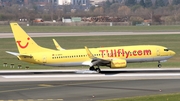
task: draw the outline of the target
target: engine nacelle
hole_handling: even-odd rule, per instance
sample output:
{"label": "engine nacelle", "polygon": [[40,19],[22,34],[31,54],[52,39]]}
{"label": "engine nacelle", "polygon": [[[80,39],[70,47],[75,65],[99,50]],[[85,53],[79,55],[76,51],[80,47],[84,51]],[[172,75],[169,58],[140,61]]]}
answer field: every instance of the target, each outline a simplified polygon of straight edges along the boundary
{"label": "engine nacelle", "polygon": [[117,59],[119,60],[112,60],[111,63],[110,68],[124,68],[128,65],[127,64],[126,60],[122,59]]}

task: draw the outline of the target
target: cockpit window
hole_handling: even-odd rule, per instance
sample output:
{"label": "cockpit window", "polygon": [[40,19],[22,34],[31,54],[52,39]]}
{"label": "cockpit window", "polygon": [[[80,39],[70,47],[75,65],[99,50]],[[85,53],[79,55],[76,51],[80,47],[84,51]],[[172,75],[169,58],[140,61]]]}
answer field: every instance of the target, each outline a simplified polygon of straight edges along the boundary
{"label": "cockpit window", "polygon": [[164,49],[164,51],[169,51],[169,49]]}

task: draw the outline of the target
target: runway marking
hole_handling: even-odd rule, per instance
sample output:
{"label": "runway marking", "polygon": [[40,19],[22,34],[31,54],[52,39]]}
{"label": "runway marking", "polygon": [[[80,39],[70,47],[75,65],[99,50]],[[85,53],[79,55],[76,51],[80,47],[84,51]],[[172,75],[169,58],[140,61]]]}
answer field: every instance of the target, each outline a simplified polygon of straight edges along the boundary
{"label": "runway marking", "polygon": [[180,76],[180,73],[157,73],[159,74],[155,73],[157,74],[153,73],[145,73],[135,74],[131,74],[127,73],[129,74],[82,74],[78,75],[80,74],[72,75],[29,75],[25,76],[21,75],[7,76],[1,76],[4,78],[28,78],[26,79],[31,78],[64,78],[69,77],[73,78],[82,77],[87,77],[85,78],[90,77],[112,77],[110,76],[114,77],[117,76],[122,77],[120,76],[124,77],[125,76],[132,77],[136,76],[134,77],[142,77],[147,76],[145,77],[152,76]]}
{"label": "runway marking", "polygon": [[[58,84],[59,85],[57,86],[46,86],[36,87],[28,88],[30,87],[26,88],[18,89],[8,90],[0,91],[0,93],[5,93],[9,92],[22,91],[29,90],[38,89],[47,88],[54,87],[67,86],[72,85],[76,85],[89,84],[97,83],[110,82],[115,82],[113,81],[104,81],[98,82],[100,81],[96,81],[92,82],[85,82],[81,83],[67,84]],[[58,85],[56,84],[54,84],[54,85]],[[52,83],[51,85],[53,85]],[[47,83],[47,85],[48,85],[48,84]]]}
{"label": "runway marking", "polygon": [[49,101],[53,101],[53,99],[46,99]]}
{"label": "runway marking", "polygon": [[36,99],[39,101],[45,100],[43,99]]}
{"label": "runway marking", "polygon": [[27,99],[27,101],[35,101],[32,99]]}
{"label": "runway marking", "polygon": [[60,101],[64,99],[56,99]]}
{"label": "runway marking", "polygon": [[[30,36],[35,37],[45,37],[60,36],[105,36],[120,35],[155,35],[153,34],[158,35],[173,34],[180,34],[179,32],[89,32],[73,33],[65,33],[61,32],[63,33],[50,33],[52,34],[46,33],[28,33]],[[12,38],[13,36],[13,34],[11,33],[0,33],[0,38]]]}
{"label": "runway marking", "polygon": [[[96,82],[92,81],[94,82],[88,82],[90,81],[77,83],[72,84],[71,82],[68,82],[68,84],[55,83],[49,84],[51,85],[56,84],[60,84],[57,86],[53,86],[53,87],[68,86],[72,86],[72,88],[75,84],[75,87],[83,87],[88,88],[86,87],[91,88],[97,88],[108,89],[112,89],[121,90],[119,89],[128,90],[135,90],[146,91],[153,92],[157,92],[158,90],[151,89],[147,89],[135,88],[131,88],[117,87],[102,86],[98,86],[84,85],[81,84],[91,84],[96,83],[111,82],[115,83],[118,82],[113,80],[113,81],[106,80],[108,81],[94,81]],[[53,101],[63,101],[63,99],[56,99],[54,100],[53,98]],[[40,87],[43,88],[50,88],[48,87]],[[41,88],[35,87],[39,89]],[[47,85],[49,85],[48,82]],[[18,90],[19,89],[15,90],[18,91]],[[28,89],[26,89],[26,90],[30,90]],[[48,101],[47,98],[46,101]],[[36,99],[35,101],[37,101]],[[31,87],[30,89],[31,90]]]}
{"label": "runway marking", "polygon": [[53,85],[45,84],[40,84],[37,86],[48,87],[53,87]]}
{"label": "runway marking", "polygon": [[50,87],[34,87],[32,88],[24,88],[20,89],[8,90],[0,91],[0,93],[5,93],[9,92],[20,91],[30,90],[37,89],[48,88]]}
{"label": "runway marking", "polygon": [[158,89],[149,89],[135,88],[128,88],[124,87],[126,88],[122,87],[112,87],[102,86],[98,86],[84,85],[82,84],[89,84],[102,83],[107,82],[105,83],[110,82],[116,83],[118,81],[111,80],[109,81],[101,81],[87,82],[78,83],[70,84],[57,84],[59,85],[55,87],[66,86],[70,86],[74,87],[72,86],[79,87],[94,88],[110,89],[116,89],[131,90],[136,90],[147,91],[156,92],[160,92],[160,90]]}
{"label": "runway marking", "polygon": [[25,101],[22,99],[18,99],[18,101]]}

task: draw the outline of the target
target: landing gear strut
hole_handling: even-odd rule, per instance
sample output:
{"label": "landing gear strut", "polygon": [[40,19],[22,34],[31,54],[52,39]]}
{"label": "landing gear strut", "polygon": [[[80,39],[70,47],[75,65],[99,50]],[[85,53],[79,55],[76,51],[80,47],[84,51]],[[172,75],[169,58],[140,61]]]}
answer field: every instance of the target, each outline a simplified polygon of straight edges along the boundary
{"label": "landing gear strut", "polygon": [[158,68],[161,68],[162,66],[159,60],[158,62]]}
{"label": "landing gear strut", "polygon": [[94,66],[91,66],[89,69],[89,70],[98,72],[99,74],[101,72],[100,67],[99,69],[99,65],[96,69]]}

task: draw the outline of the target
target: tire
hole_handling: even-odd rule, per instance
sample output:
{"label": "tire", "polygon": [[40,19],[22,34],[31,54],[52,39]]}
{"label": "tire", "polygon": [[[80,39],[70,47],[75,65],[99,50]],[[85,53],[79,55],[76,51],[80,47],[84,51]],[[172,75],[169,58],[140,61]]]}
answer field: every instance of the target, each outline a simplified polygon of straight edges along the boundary
{"label": "tire", "polygon": [[96,68],[96,72],[98,73],[102,73],[101,72],[100,68]]}
{"label": "tire", "polygon": [[163,66],[160,64],[158,64],[158,67],[161,68]]}
{"label": "tire", "polygon": [[89,68],[89,70],[94,71],[95,70],[94,66],[93,66]]}

